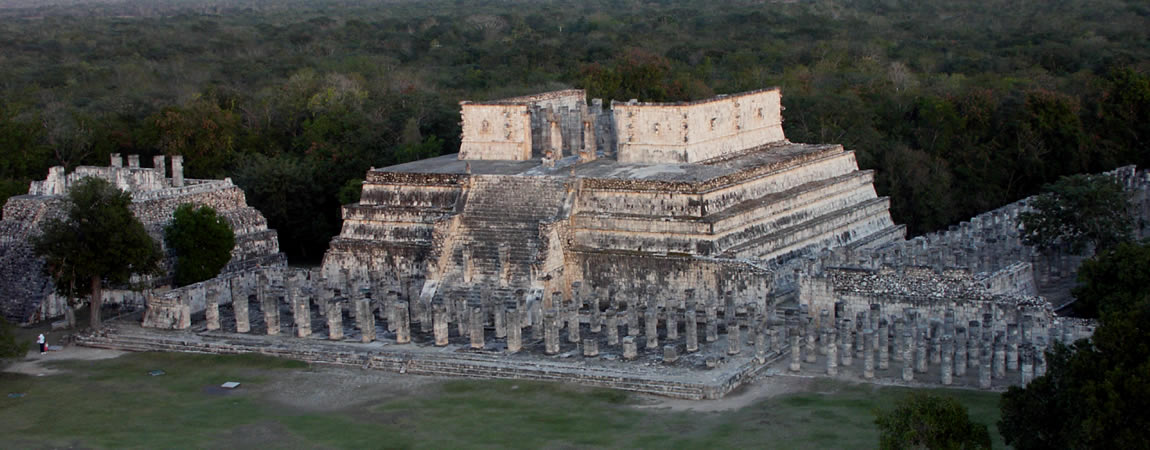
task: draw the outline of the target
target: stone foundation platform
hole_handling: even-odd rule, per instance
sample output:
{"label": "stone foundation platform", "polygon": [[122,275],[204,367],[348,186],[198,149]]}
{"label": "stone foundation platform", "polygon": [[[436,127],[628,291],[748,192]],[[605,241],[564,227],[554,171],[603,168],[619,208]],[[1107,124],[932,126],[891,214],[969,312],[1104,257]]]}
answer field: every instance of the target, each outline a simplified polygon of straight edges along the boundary
{"label": "stone foundation platform", "polygon": [[511,354],[497,350],[470,350],[466,344],[453,344],[443,347],[415,343],[401,344],[382,342],[361,343],[357,340],[335,341],[319,338],[255,335],[216,331],[159,330],[142,327],[131,319],[108,321],[101,333],[76,335],[76,343],[83,346],[130,351],[168,351],[219,354],[255,353],[319,364],[381,370],[409,374],[485,379],[516,379],[564,382],[695,400],[720,398],[753,379],[783,355],[776,351],[768,353],[766,364],[761,364],[753,356],[694,354],[695,358],[706,358],[711,369],[677,367],[661,362],[665,351],[639,352],[637,360],[623,361],[622,354],[603,350],[595,357],[585,357],[578,348],[552,356],[529,354]]}

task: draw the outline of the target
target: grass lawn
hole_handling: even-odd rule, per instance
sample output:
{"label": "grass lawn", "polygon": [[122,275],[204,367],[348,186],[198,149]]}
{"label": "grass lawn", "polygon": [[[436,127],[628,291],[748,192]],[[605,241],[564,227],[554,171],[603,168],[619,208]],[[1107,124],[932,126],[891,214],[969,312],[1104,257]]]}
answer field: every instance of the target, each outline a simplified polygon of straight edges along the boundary
{"label": "grass lawn", "polygon": [[[826,381],[815,382],[809,391],[769,398],[742,409],[722,412],[671,411],[634,408],[637,397],[623,392],[550,383],[456,380],[431,383],[428,388],[359,401],[337,410],[311,411],[288,407],[272,399],[269,385],[306,368],[303,363],[262,357],[150,353],[135,353],[108,360],[55,362],[52,366],[67,372],[39,377],[0,372],[0,446],[11,448],[59,446],[155,448],[224,447],[292,448],[329,447],[352,448],[569,447],[717,448],[740,447],[801,448],[872,448],[877,442],[872,410],[890,405],[909,390]],[[998,418],[998,393],[940,389],[933,392],[954,397],[967,406],[975,420],[990,425],[996,448],[1003,445],[993,424]],[[215,387],[229,379],[244,382],[240,389],[228,392]],[[162,376],[148,376],[148,371],[159,368],[167,372]],[[9,398],[12,392],[25,393],[25,397]]]}

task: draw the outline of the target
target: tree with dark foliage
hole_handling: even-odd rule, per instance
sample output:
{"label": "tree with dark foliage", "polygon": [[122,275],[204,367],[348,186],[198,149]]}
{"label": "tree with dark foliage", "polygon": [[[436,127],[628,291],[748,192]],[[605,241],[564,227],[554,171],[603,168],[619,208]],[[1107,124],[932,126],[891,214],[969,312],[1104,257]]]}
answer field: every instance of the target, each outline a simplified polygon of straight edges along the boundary
{"label": "tree with dark foliage", "polygon": [[235,246],[235,235],[230,224],[210,206],[197,206],[190,204],[183,204],[173,213],[173,220],[165,229],[165,241],[176,257],[174,284],[183,286],[215,277],[230,260],[232,251]]}
{"label": "tree with dark foliage", "polygon": [[34,251],[46,260],[45,270],[53,279],[58,293],[69,298],[90,297],[91,327],[101,329],[100,312],[102,304],[102,290],[105,285],[121,285],[129,282],[133,274],[158,274],[162,251],[130,209],[131,196],[103,179],[89,177],[81,180],[71,187],[68,196],[71,203],[66,220],[52,219],[45,224],[42,234],[33,239]]}
{"label": "tree with dark foliage", "polygon": [[886,449],[927,448],[932,449],[988,449],[992,446],[990,436],[986,426],[971,421],[965,407],[952,398],[942,397],[919,393],[914,393],[899,401],[893,410],[878,412],[875,422],[880,430],[879,448]]}

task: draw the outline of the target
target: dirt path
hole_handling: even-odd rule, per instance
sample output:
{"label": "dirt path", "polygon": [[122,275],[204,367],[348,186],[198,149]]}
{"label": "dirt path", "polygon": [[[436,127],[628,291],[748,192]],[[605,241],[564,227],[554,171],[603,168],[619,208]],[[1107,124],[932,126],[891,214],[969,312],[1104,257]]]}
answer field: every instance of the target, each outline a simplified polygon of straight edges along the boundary
{"label": "dirt path", "polygon": [[6,372],[12,372],[35,376],[42,376],[58,374],[61,370],[43,366],[43,362],[62,360],[95,360],[115,358],[125,353],[121,351],[83,347],[71,345],[56,351],[51,351],[42,355],[35,349],[29,351],[25,359],[15,362],[2,369]]}
{"label": "dirt path", "polygon": [[723,398],[715,400],[694,400],[678,399],[649,395],[640,396],[640,403],[634,407],[641,409],[667,409],[673,411],[687,411],[708,412],[736,410],[750,405],[760,400],[792,393],[808,391],[814,379],[783,376],[761,377],[751,383],[740,387]]}

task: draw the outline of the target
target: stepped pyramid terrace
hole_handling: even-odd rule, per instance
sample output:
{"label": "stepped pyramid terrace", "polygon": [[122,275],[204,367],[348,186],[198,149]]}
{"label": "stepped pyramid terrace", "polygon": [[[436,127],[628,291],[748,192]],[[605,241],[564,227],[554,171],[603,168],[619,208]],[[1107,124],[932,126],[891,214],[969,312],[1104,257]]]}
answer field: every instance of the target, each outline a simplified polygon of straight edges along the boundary
{"label": "stepped pyramid terrace", "polygon": [[838,145],[795,144],[784,139],[779,90],[770,89],[686,103],[613,103],[608,110],[597,100],[587,107],[583,91],[570,90],[484,103],[461,102],[463,139],[460,153],[369,171],[359,204],[345,207],[343,232],[332,243],[321,270],[326,278],[370,278],[416,303],[417,316],[436,303],[513,301],[517,291],[549,308],[559,292],[564,304],[573,300],[572,283],[581,282],[581,289],[618,302],[650,295],[680,302],[685,289],[694,288],[704,304],[730,300],[762,309],[771,278],[766,265],[836,246],[868,247],[902,238],[903,229],[890,221],[887,199],[875,196],[872,171],[859,171],[854,154]]}

